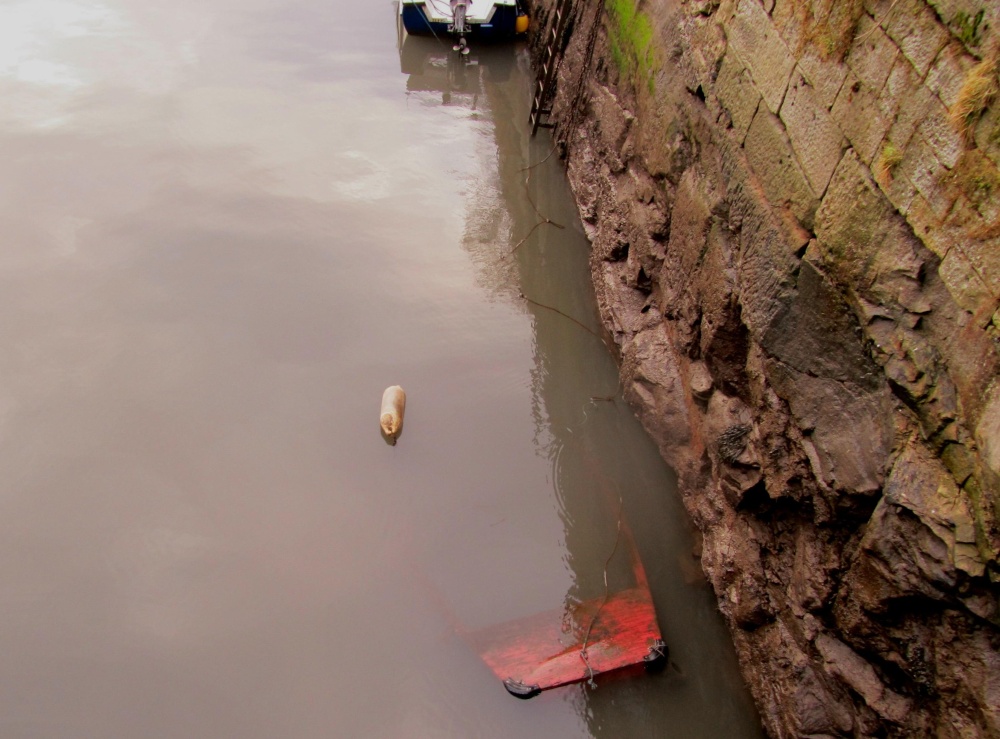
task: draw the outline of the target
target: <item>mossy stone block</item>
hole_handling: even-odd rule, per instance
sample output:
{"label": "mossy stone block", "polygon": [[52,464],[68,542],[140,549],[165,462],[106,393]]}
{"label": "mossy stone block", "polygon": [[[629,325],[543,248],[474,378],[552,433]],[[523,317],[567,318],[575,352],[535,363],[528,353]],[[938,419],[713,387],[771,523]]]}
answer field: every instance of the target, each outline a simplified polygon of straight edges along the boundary
{"label": "mossy stone block", "polygon": [[921,78],[925,77],[933,61],[951,37],[948,30],[940,24],[933,10],[921,0],[900,0],[897,7],[889,14],[887,31],[890,38],[899,46],[900,50],[917,71]]}
{"label": "mossy stone block", "polygon": [[734,54],[725,54],[716,82],[716,93],[719,100],[729,113],[733,131],[738,141],[742,144],[761,100],[761,96],[754,84],[749,72]]}
{"label": "mossy stone block", "polygon": [[762,106],[758,111],[748,131],[744,146],[748,162],[752,170],[757,176],[771,205],[776,208],[787,207],[799,222],[811,231],[819,201],[799,164],[781,121]]}
{"label": "mossy stone block", "polygon": [[832,116],[857,152],[862,161],[868,164],[872,163],[880,150],[883,141],[893,122],[893,116],[885,114],[880,106],[878,92],[870,87],[850,71],[832,109]]}
{"label": "mossy stone block", "polygon": [[780,108],[795,61],[767,13],[758,0],[740,0],[733,17],[727,27],[729,45],[750,72],[757,87],[770,111],[776,114]]}
{"label": "mossy stone block", "polygon": [[824,193],[845,148],[844,134],[819,100],[815,92],[800,71],[796,71],[792,76],[780,113],[798,161],[814,192],[820,194]]}

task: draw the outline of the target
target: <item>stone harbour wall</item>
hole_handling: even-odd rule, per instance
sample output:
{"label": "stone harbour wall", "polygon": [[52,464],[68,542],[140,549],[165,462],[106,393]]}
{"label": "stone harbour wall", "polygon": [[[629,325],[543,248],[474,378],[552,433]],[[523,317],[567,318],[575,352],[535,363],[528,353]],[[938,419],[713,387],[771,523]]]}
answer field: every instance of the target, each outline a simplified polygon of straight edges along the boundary
{"label": "stone harbour wall", "polygon": [[[602,317],[620,352],[624,393],[678,475],[685,503],[704,540],[698,554],[730,629],[765,727],[772,736],[1000,736],[1000,76],[1000,4],[977,0],[579,0],[572,2],[553,108],[554,132],[592,242],[592,273]],[[556,0],[535,0],[534,43],[540,46],[553,19]]]}

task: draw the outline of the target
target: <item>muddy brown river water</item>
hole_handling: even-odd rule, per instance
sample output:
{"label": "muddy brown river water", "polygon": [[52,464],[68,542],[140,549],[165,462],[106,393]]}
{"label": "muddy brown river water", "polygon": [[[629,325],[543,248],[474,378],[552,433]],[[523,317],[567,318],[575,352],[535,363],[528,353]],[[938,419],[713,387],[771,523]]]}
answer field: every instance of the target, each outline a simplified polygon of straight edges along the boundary
{"label": "muddy brown river water", "polygon": [[[587,272],[587,244],[556,156],[524,173],[550,152],[547,135],[527,136],[530,68],[523,47],[478,49],[463,66],[433,39],[399,42],[392,2],[14,0],[0,5],[0,649],[0,737],[757,737],[760,731],[713,600],[702,580],[672,477],[618,393],[615,364],[601,339]],[[619,496],[643,557],[674,665],[664,673],[555,690],[525,703],[510,697],[463,638],[465,632],[600,596],[617,526],[607,496]],[[404,431],[395,448],[382,441],[377,423],[382,389],[398,382],[409,394]]]}

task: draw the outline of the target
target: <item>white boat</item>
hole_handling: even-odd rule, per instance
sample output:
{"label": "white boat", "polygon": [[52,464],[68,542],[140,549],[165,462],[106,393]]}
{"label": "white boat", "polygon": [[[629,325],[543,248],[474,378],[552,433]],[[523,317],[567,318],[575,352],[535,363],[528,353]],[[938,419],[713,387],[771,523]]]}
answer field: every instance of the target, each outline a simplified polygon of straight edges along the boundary
{"label": "white boat", "polygon": [[522,0],[399,0],[399,14],[402,25],[409,34],[454,37],[455,49],[467,53],[467,39],[486,40],[507,40],[525,32],[529,22],[522,6]]}

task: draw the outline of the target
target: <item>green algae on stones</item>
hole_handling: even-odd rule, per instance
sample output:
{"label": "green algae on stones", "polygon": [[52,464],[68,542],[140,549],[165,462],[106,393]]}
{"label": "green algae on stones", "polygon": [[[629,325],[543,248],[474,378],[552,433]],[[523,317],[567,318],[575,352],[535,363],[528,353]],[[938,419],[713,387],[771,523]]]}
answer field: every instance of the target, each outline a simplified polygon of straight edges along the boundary
{"label": "green algae on stones", "polygon": [[981,9],[973,15],[963,11],[957,12],[949,24],[957,37],[962,43],[968,47],[978,47],[981,42],[981,25],[984,18],[985,10]]}
{"label": "green algae on stones", "polygon": [[609,0],[607,5],[611,21],[610,34],[612,58],[619,70],[637,85],[644,84],[652,93],[654,84],[654,76],[659,67],[653,42],[653,26],[648,16],[637,9],[635,0]]}

